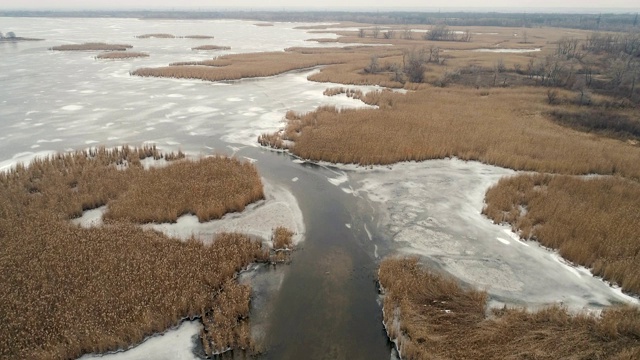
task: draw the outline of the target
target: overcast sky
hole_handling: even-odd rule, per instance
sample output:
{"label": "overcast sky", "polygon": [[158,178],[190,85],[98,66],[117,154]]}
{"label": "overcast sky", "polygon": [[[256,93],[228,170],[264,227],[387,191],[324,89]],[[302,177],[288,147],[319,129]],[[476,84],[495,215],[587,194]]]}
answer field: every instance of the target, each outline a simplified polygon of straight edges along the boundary
{"label": "overcast sky", "polygon": [[640,0],[634,0],[492,0],[477,1],[471,0],[373,0],[322,0],[316,3],[285,0],[262,1],[258,0],[148,0],[67,0],[0,0],[0,9],[94,9],[98,8],[109,9],[158,9],[162,8],[185,9],[204,8],[227,9],[241,7],[259,9],[300,9],[306,7],[311,7],[317,9],[332,9],[347,8],[357,10],[372,10],[394,8],[420,9],[431,10],[456,8],[467,9],[548,9],[559,8],[577,11],[581,9],[617,9],[640,10]]}

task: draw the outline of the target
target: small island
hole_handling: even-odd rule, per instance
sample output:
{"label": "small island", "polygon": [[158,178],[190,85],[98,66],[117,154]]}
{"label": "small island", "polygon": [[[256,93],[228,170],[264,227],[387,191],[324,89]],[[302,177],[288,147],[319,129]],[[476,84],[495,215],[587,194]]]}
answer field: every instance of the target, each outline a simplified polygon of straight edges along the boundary
{"label": "small island", "polygon": [[151,56],[148,53],[140,52],[114,51],[109,52],[105,52],[100,54],[95,57],[98,59],[109,59],[116,60],[121,59],[138,58],[147,57]]}
{"label": "small island", "polygon": [[222,50],[229,50],[232,48],[228,46],[208,45],[203,45],[201,46],[193,47],[192,50],[203,50],[207,51]]}
{"label": "small island", "polygon": [[1,31],[0,34],[0,42],[10,42],[31,41],[42,41],[43,39],[21,37],[19,37],[13,32],[8,32],[4,35]]}
{"label": "small island", "polygon": [[56,51],[125,51],[133,47],[132,45],[120,44],[94,43],[86,43],[82,44],[74,44],[55,46],[49,49]]}

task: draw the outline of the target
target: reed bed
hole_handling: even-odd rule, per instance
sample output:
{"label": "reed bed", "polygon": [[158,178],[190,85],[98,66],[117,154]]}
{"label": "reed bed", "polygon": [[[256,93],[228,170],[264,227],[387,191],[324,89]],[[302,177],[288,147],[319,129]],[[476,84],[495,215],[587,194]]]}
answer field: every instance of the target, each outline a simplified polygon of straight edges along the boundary
{"label": "reed bed", "polygon": [[263,187],[256,168],[253,164],[222,156],[202,158],[198,162],[182,161],[168,167],[150,169],[144,173],[145,179],[130,185],[122,195],[110,202],[108,211],[105,215],[106,221],[117,221],[124,220],[136,223],[152,223],[175,222],[181,215],[194,214],[202,222],[218,219],[227,213],[243,211],[246,205],[264,198]]}
{"label": "reed bed", "polygon": [[273,230],[272,239],[273,247],[278,250],[287,249],[291,249],[293,244],[292,242],[292,238],[294,234],[290,229],[280,226]]}
{"label": "reed bed", "polygon": [[314,66],[342,63],[352,61],[355,55],[347,51],[339,50],[335,52],[307,53],[290,50],[292,51],[246,54],[238,54],[222,56],[211,60],[192,62],[178,62],[166,67],[137,69],[132,75],[147,77],[161,77],[191,79],[198,79],[208,81],[218,81],[237,80],[245,78],[250,78],[272,76],[295,70],[316,67]]}
{"label": "reed bed", "polygon": [[176,36],[172,34],[164,33],[153,33],[149,34],[145,34],[136,36],[136,38],[144,39],[157,38],[176,38]]}
{"label": "reed bed", "polygon": [[545,89],[536,88],[521,88],[516,92],[505,89],[492,89],[490,95],[474,89],[422,87],[413,92],[402,94],[386,91],[367,94],[362,100],[369,104],[377,105],[380,109],[340,110],[325,106],[306,114],[289,114],[285,131],[261,137],[261,141],[269,138],[268,144],[286,148],[300,157],[311,160],[366,165],[456,157],[514,169],[567,174],[616,174],[638,180],[640,176],[640,147],[620,141],[578,132],[553,123],[547,118],[550,107],[546,103]]}
{"label": "reed bed", "polygon": [[347,97],[357,99],[361,99],[364,95],[362,91],[358,89],[353,89],[341,87],[332,87],[334,88],[329,88],[324,91],[322,95],[329,96],[334,96],[342,94],[346,94]]}
{"label": "reed bed", "polygon": [[133,47],[132,45],[122,44],[93,43],[86,43],[82,44],[74,44],[55,46],[49,49],[56,51],[125,51]]}
{"label": "reed bed", "polygon": [[640,230],[636,224],[640,224],[640,184],[619,178],[600,177],[584,179],[567,176],[557,176],[541,174],[521,175],[502,179],[493,187],[489,189],[486,195],[486,206],[482,212],[497,223],[508,223],[525,239],[535,240],[548,247],[559,250],[560,255],[572,262],[590,268],[594,274],[621,286],[623,290],[640,294]]}
{"label": "reed bed", "polygon": [[210,45],[203,45],[201,46],[193,47],[192,50],[204,50],[208,51],[221,50],[229,50],[232,48],[228,46]]}
{"label": "reed bed", "polygon": [[403,359],[561,359],[636,359],[640,354],[640,345],[638,338],[640,331],[640,309],[631,307],[605,309],[599,317],[585,314],[570,314],[566,309],[556,306],[532,312],[522,309],[493,309],[486,313],[487,293],[471,289],[464,289],[453,279],[427,271],[418,264],[417,259],[390,258],[382,261],[379,272],[380,283],[384,290],[384,323],[391,338],[397,341]]}
{"label": "reed bed", "polygon": [[214,36],[206,35],[186,35],[188,36],[184,36],[184,38],[193,39],[198,39],[205,40],[214,39]]}
{"label": "reed bed", "polygon": [[[94,228],[86,229],[70,224],[69,219],[79,216],[82,212],[135,194],[132,189],[157,189],[207,174],[208,186],[216,187],[226,166],[245,169],[247,179],[257,175],[254,168],[223,157],[208,158],[195,162],[180,161],[165,168],[177,167],[182,170],[162,172],[144,170],[140,160],[149,157],[171,161],[183,157],[181,153],[162,155],[154,147],[132,148],[126,147],[109,150],[103,148],[36,159],[27,167],[20,165],[0,175],[0,284],[0,295],[0,359],[75,359],[85,353],[117,350],[139,343],[144,337],[176,325],[184,318],[203,318],[205,325],[201,338],[209,355],[231,348],[246,348],[249,290],[233,283],[234,275],[252,261],[268,259],[268,254],[258,243],[241,234],[220,234],[209,246],[194,238],[183,242],[154,231],[146,231],[129,221],[139,211],[147,214],[149,206],[156,207],[157,201],[138,202],[128,209],[132,214],[127,215],[124,208],[117,222]],[[223,199],[231,199],[229,210],[233,210],[235,194],[197,191],[191,194],[193,203],[219,202]],[[194,189],[188,184],[182,189],[174,189],[177,193],[164,197],[164,202],[173,202],[174,196],[181,201],[185,193]],[[237,169],[225,174],[237,174]],[[236,188],[227,191],[243,191]],[[216,319],[212,327],[210,319]]]}
{"label": "reed bed", "polygon": [[102,53],[96,56],[97,59],[119,59],[138,58],[147,57],[151,56],[147,53],[141,52],[132,52],[124,51],[122,52],[119,51],[115,52],[110,52]]}

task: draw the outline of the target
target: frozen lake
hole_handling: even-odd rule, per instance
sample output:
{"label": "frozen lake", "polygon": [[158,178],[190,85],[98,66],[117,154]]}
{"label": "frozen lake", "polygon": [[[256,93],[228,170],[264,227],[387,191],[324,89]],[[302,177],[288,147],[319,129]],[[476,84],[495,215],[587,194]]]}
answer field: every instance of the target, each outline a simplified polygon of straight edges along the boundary
{"label": "frozen lake", "polygon": [[[362,102],[342,96],[323,97],[324,89],[340,85],[307,82],[309,71],[288,73],[279,76],[225,83],[133,77],[128,73],[140,67],[163,66],[175,61],[203,60],[218,54],[265,51],[280,51],[293,46],[337,46],[304,41],[317,36],[294,28],[304,24],[277,23],[272,27],[258,27],[246,21],[177,21],[122,19],[50,19],[0,18],[3,31],[12,31],[22,37],[45,38],[45,42],[1,43],[0,53],[0,170],[40,155],[101,145],[107,146],[152,144],[169,151],[180,149],[194,156],[225,153],[253,160],[269,185],[272,202],[261,209],[274,212],[292,211],[291,222],[305,231],[292,265],[274,270],[260,270],[245,277],[256,286],[254,302],[256,332],[266,343],[265,358],[336,358],[389,359],[390,346],[383,332],[375,284],[378,260],[390,254],[419,254],[428,265],[447,271],[462,281],[490,292],[493,304],[542,305],[559,302],[574,309],[595,308],[632,300],[589,274],[587,270],[568,266],[552,252],[531,243],[522,243],[503,226],[496,225],[480,215],[485,190],[503,176],[514,174],[510,170],[455,160],[441,160],[366,169],[343,166],[323,166],[298,161],[288,155],[259,148],[255,140],[262,133],[278,130],[287,110],[310,111],[319,106],[364,107]],[[170,358],[193,358],[191,336],[197,333],[198,324],[186,323],[162,336],[153,337],[136,349],[115,355],[122,359],[142,358],[165,346],[177,351]],[[96,52],[56,52],[48,50],[51,46],[87,42],[131,43],[134,51],[148,52],[151,57],[123,61],[95,60]],[[208,235],[233,225],[257,235],[268,233],[269,227],[259,210],[223,223],[196,225],[195,233]],[[145,33],[216,36],[214,40],[134,38]],[[212,53],[191,51],[192,47],[206,44],[230,46],[231,50]],[[157,227],[178,236],[186,232],[193,219],[183,218],[178,227]],[[357,87],[368,92],[375,87]]]}

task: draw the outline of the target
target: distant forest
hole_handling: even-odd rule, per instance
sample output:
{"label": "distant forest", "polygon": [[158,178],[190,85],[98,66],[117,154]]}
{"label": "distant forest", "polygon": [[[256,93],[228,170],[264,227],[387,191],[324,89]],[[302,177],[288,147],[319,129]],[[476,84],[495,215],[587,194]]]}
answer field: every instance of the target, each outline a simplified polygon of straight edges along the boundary
{"label": "distant forest", "polygon": [[590,30],[619,31],[627,31],[633,28],[640,29],[638,13],[614,14],[572,14],[550,13],[505,13],[491,12],[485,13],[463,12],[383,12],[295,11],[180,11],[0,11],[0,16],[17,17],[96,17],[184,19],[240,19],[266,21],[303,22],[355,22],[379,24],[424,24],[428,25],[443,24],[451,26],[492,26],[515,27],[563,27]]}

